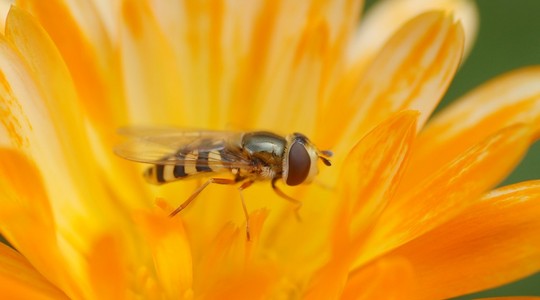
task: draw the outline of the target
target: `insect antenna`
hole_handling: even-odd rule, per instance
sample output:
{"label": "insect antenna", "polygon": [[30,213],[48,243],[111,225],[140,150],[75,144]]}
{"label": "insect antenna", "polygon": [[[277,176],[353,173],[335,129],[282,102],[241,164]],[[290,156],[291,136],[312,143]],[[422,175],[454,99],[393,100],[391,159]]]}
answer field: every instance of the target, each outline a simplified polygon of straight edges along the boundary
{"label": "insect antenna", "polygon": [[321,150],[323,151],[318,151],[318,158],[327,166],[331,166],[331,161],[328,159],[331,158],[333,156],[333,152],[329,150]]}
{"label": "insect antenna", "polygon": [[330,160],[324,157],[320,156],[319,157],[323,163],[327,166],[331,166],[332,165]]}

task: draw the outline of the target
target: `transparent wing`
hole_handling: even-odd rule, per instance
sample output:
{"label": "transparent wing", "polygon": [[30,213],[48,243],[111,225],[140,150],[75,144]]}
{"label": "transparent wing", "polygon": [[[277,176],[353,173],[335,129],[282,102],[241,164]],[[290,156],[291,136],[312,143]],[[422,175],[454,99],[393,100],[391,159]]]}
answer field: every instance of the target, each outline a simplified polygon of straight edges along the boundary
{"label": "transparent wing", "polygon": [[[206,145],[200,142],[208,140],[236,142],[233,140],[241,138],[241,132],[226,131],[213,131],[209,130],[187,129],[152,127],[123,127],[118,130],[119,134],[127,137],[132,140],[157,144],[173,149],[177,149],[189,145],[196,145],[200,143],[199,147],[205,146],[208,147],[212,147],[212,145]],[[210,148],[207,150],[211,150],[214,148]]]}
{"label": "transparent wing", "polygon": [[[242,133],[238,132],[198,130],[188,130],[169,128],[147,128],[132,127],[119,129],[119,133],[129,138],[128,141],[115,147],[114,152],[121,157],[130,160],[143,163],[206,166],[212,167],[214,169],[222,167],[227,169],[234,168],[247,169],[251,168],[251,162],[249,158],[245,156],[241,150],[240,145]],[[194,155],[196,153],[211,153],[220,155],[206,155],[202,156]]]}

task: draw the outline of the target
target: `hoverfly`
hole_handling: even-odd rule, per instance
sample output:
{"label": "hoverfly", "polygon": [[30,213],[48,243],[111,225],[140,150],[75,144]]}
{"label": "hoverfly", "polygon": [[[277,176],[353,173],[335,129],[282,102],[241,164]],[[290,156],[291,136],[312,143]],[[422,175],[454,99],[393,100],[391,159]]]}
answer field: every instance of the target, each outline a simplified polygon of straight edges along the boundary
{"label": "hoverfly", "polygon": [[[296,204],[296,213],[300,207],[301,202],[286,195],[275,184],[281,178],[286,185],[293,186],[313,181],[318,172],[317,163],[319,159],[327,166],[331,166],[330,159],[332,152],[319,150],[307,137],[299,133],[294,133],[284,137],[267,131],[242,132],[163,129],[124,128],[118,132],[133,139],[115,148],[115,153],[121,157],[133,161],[152,164],[143,175],[150,183],[161,184],[204,176],[210,178],[192,193],[190,197],[170,213],[171,217],[183,210],[211,183],[231,185],[240,184],[238,188],[246,221],[246,229],[247,239],[250,240],[249,217],[242,191],[257,181],[270,181],[273,189],[279,196]],[[232,174],[234,179],[214,177],[226,173]]]}

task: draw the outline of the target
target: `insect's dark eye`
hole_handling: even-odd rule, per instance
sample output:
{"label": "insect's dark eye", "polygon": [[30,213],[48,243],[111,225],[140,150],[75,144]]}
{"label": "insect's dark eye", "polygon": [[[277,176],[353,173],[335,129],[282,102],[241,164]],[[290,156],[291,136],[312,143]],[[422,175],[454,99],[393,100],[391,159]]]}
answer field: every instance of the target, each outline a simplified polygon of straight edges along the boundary
{"label": "insect's dark eye", "polygon": [[300,184],[306,179],[309,173],[311,164],[311,160],[309,155],[305,147],[300,143],[294,142],[291,147],[288,153],[288,174],[286,180],[287,185],[292,186]]}

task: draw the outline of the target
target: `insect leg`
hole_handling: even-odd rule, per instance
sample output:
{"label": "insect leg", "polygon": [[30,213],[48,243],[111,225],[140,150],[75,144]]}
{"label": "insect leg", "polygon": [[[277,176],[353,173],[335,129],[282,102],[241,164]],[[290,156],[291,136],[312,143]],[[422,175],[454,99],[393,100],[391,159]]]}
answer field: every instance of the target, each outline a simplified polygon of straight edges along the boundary
{"label": "insect leg", "polygon": [[212,183],[221,184],[232,185],[236,184],[236,181],[230,179],[218,178],[211,178],[202,185],[186,200],[177,208],[172,212],[169,215],[169,217],[173,217],[189,205],[207,186]]}
{"label": "insect leg", "polygon": [[279,178],[276,178],[272,179],[271,184],[273,189],[278,195],[279,196],[288,201],[292,203],[295,207],[294,209],[295,215],[298,221],[301,221],[301,217],[299,213],[300,210],[303,204],[302,202],[289,196],[279,189],[276,185],[277,180],[279,180]]}
{"label": "insect leg", "polygon": [[250,227],[249,216],[247,208],[245,202],[242,192],[243,190],[247,188],[253,184],[253,181],[250,180],[245,182],[238,188],[239,192],[241,198],[242,206],[244,213],[246,221],[246,236],[248,241],[250,241]]}

